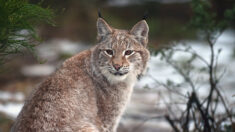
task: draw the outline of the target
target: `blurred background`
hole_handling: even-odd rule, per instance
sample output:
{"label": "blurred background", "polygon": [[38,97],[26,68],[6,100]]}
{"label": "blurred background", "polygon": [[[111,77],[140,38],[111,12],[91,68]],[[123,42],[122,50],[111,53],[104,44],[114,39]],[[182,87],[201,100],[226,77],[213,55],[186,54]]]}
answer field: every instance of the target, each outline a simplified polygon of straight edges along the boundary
{"label": "blurred background", "polygon": [[[148,13],[147,22],[150,28],[149,37],[149,48],[152,54],[147,74],[136,84],[134,93],[123,118],[118,128],[118,132],[168,132],[173,131],[172,127],[164,117],[169,111],[168,106],[172,103],[179,103],[179,109],[186,110],[186,102],[183,102],[181,97],[170,93],[164,84],[173,86],[169,83],[180,84],[180,88],[176,86],[172,89],[180,92],[185,96],[191,91],[190,86],[186,85],[185,80],[166,60],[162,54],[162,50],[168,47],[184,48],[189,46],[209,62],[210,58],[210,49],[203,37],[203,32],[195,28],[190,28],[190,24],[194,13],[192,10],[192,0],[65,0],[53,0],[47,1],[29,0],[29,4],[36,4],[40,3],[40,7],[51,9],[55,14],[53,20],[55,25],[40,23],[35,26],[35,31],[42,40],[36,43],[33,52],[24,48],[20,54],[12,54],[7,57],[7,61],[1,66],[0,79],[0,132],[7,132],[23,106],[24,101],[32,89],[36,87],[41,81],[45,79],[57,69],[64,60],[81,51],[87,49],[96,44],[96,29],[97,11],[100,10],[105,20],[113,27],[123,29],[129,29],[141,19],[147,11]],[[220,50],[218,62],[218,70],[219,74],[223,74],[223,77],[219,84],[222,88],[223,94],[226,98],[227,104],[234,113],[235,103],[235,70],[233,67],[235,64],[235,46],[234,15],[230,22],[232,23],[223,30],[215,43],[215,51]],[[199,73],[197,69],[203,70],[202,64],[195,60],[192,64],[196,70],[190,75],[196,84],[196,90],[199,94],[199,98],[205,98],[209,93],[208,74],[204,71]],[[216,15],[218,21],[225,19],[224,12],[228,9],[232,9],[235,5],[235,0],[211,0],[211,9]],[[180,62],[184,62],[192,57],[187,53],[175,53],[174,60]],[[27,34],[27,30],[23,29],[19,31],[22,34]],[[223,106],[218,113],[224,113]],[[0,17],[3,17],[1,13]]]}

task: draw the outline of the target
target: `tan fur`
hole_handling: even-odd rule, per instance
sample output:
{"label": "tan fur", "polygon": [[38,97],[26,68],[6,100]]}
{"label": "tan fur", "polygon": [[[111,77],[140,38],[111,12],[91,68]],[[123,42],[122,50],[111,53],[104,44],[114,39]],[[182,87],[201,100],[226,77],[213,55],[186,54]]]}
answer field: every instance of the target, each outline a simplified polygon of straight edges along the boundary
{"label": "tan fur", "polygon": [[[146,65],[149,58],[149,53],[146,48],[148,35],[148,28],[147,23],[143,20],[136,24],[130,31],[114,29],[107,24],[102,18],[98,18],[97,23],[98,33],[97,37],[98,41],[97,45],[90,49],[82,52],[65,61],[60,69],[52,75],[37,88],[36,88],[28,98],[13,127],[11,132],[60,132],[115,132],[121,116],[127,103],[130,98],[137,76],[141,75],[146,68]],[[125,55],[125,50],[132,50],[133,54],[129,56]],[[114,63],[121,67],[119,71],[115,70]],[[111,49],[114,54],[112,55],[107,54],[107,49]]]}

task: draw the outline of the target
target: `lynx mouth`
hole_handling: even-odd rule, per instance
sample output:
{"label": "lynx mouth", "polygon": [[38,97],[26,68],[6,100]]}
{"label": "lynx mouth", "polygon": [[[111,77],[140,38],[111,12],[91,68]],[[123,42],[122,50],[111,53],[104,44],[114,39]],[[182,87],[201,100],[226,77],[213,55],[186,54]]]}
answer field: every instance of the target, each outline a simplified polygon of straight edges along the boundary
{"label": "lynx mouth", "polygon": [[122,72],[114,72],[116,73],[109,72],[112,74],[116,76],[122,76],[128,73],[129,72],[120,73]]}

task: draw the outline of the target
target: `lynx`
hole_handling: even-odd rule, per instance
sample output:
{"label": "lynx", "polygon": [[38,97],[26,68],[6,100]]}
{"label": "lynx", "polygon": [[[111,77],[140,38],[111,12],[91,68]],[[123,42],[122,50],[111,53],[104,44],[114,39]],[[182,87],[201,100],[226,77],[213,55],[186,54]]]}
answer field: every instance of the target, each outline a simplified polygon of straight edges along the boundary
{"label": "lynx", "polygon": [[100,17],[97,20],[97,45],[88,50],[82,52],[66,60],[58,70],[46,80],[39,85],[31,94],[27,99],[22,110],[18,116],[12,128],[11,132],[96,132],[115,132],[121,116],[128,101],[132,93],[134,85],[139,75],[140,77],[145,71],[147,63],[149,59],[149,52],[146,47],[148,42],[148,33],[149,29],[145,20],[141,20],[130,30],[124,30],[116,29],[108,25],[106,21]]}

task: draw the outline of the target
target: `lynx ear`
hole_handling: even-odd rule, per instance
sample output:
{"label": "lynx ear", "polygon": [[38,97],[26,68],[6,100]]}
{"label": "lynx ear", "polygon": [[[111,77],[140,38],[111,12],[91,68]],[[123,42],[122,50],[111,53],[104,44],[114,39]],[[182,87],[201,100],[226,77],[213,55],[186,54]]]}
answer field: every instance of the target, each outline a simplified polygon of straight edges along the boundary
{"label": "lynx ear", "polygon": [[97,39],[100,40],[105,36],[111,33],[112,33],[112,29],[103,18],[99,17],[97,21]]}
{"label": "lynx ear", "polygon": [[137,40],[144,46],[146,46],[148,42],[148,36],[149,28],[147,22],[144,20],[139,21],[136,25],[132,26],[134,27],[130,30],[130,34],[134,35]]}

